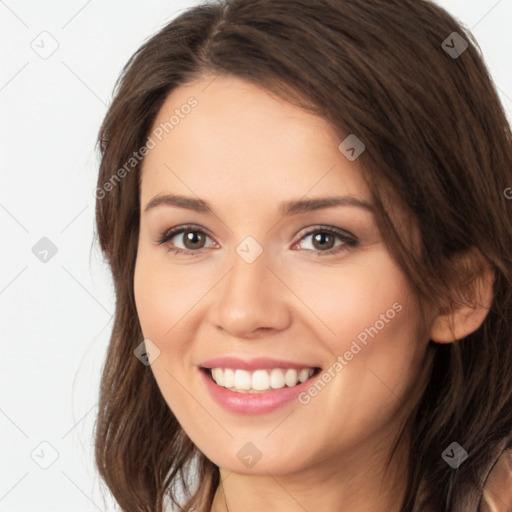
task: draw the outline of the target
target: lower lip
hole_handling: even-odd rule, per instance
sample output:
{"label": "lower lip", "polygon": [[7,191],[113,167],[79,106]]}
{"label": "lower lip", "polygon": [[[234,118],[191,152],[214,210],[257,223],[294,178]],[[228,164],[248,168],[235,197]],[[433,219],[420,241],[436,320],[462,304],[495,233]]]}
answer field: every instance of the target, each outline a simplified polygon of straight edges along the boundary
{"label": "lower lip", "polygon": [[199,372],[212,397],[219,405],[232,412],[248,415],[257,415],[271,412],[294,400],[303,391],[311,384],[310,380],[316,378],[317,373],[304,382],[293,387],[286,387],[263,393],[244,393],[231,391],[216,384],[207,372],[200,369]]}

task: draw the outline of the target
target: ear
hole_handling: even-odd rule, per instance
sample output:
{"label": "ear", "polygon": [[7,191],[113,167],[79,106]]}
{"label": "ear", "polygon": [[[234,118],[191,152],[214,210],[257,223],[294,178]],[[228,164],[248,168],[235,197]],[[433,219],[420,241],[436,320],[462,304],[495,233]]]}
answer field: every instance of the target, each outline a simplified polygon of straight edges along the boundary
{"label": "ear", "polygon": [[432,324],[430,338],[433,342],[444,343],[450,343],[461,339],[477,330],[483,323],[490,309],[493,298],[493,287],[495,276],[494,272],[487,261],[477,250],[473,249],[461,256],[454,262],[454,270],[459,277],[460,284],[452,292],[452,296],[457,297],[449,305],[441,306]]}

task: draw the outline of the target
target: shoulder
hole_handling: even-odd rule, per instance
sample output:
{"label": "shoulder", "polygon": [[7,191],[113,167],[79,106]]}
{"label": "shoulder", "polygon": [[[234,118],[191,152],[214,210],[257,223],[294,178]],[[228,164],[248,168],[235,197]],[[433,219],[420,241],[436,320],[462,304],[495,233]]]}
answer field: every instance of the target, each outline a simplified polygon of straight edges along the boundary
{"label": "shoulder", "polygon": [[488,477],[484,487],[482,499],[480,505],[479,512],[508,512],[512,511],[512,448],[508,448],[502,454],[494,466]]}

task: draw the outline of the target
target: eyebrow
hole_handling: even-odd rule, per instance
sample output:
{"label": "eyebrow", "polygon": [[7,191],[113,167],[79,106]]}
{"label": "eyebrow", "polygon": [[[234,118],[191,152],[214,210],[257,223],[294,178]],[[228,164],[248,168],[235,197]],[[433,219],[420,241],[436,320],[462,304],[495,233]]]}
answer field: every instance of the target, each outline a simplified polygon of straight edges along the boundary
{"label": "eyebrow", "polygon": [[[353,206],[365,209],[373,212],[374,210],[371,204],[364,200],[351,196],[338,196],[309,199],[302,199],[289,201],[281,203],[279,210],[283,216],[289,216],[321,209],[344,206]],[[162,205],[178,207],[206,214],[212,214],[213,210],[207,202],[202,199],[170,194],[155,196],[146,206],[144,210],[145,212]]]}

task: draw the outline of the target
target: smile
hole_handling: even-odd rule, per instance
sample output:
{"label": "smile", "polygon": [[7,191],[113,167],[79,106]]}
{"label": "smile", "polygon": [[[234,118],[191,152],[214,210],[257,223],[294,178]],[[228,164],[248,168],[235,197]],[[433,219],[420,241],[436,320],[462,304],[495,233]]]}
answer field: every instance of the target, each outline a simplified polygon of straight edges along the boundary
{"label": "smile", "polygon": [[234,392],[249,393],[262,393],[271,390],[281,389],[285,387],[293,387],[309,379],[316,372],[315,368],[303,368],[298,370],[290,368],[286,369],[277,368],[269,369],[259,369],[251,372],[243,369],[222,368],[216,367],[209,370],[212,378],[217,385]]}
{"label": "smile", "polygon": [[199,374],[211,398],[224,409],[232,413],[247,415],[259,415],[269,413],[288,404],[293,403],[299,394],[309,386],[311,382],[321,371],[321,367],[300,363],[293,363],[288,361],[268,358],[259,358],[248,361],[233,357],[223,357],[206,361],[199,365]]}

